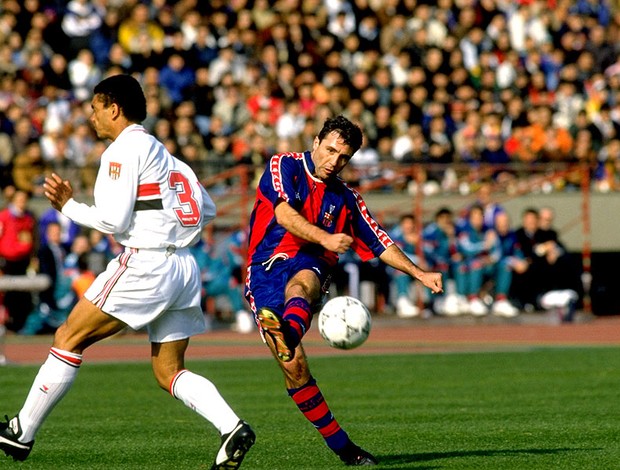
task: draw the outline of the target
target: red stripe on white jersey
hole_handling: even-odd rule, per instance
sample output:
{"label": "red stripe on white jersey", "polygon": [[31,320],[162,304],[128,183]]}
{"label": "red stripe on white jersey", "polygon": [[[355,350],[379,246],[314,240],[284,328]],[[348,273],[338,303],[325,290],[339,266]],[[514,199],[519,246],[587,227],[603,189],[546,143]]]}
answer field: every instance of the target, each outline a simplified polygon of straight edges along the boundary
{"label": "red stripe on white jersey", "polygon": [[159,183],[145,183],[147,184],[142,184],[138,186],[138,190],[137,197],[144,197],[160,195],[161,194],[160,189]]}

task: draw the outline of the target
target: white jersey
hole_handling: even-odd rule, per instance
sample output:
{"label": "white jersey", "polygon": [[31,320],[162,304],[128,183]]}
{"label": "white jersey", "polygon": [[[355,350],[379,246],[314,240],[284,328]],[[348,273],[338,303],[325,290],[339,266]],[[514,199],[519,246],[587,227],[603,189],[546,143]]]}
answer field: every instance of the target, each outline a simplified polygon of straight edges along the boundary
{"label": "white jersey", "polygon": [[147,132],[142,125],[134,124],[125,128],[103,153],[94,188],[94,205],[90,206],[71,199],[63,207],[62,212],[77,223],[113,235],[120,244],[132,248],[164,248],[172,246],[179,248],[191,246],[199,240],[203,226],[215,217],[215,205],[191,168],[171,155],[161,142]]}

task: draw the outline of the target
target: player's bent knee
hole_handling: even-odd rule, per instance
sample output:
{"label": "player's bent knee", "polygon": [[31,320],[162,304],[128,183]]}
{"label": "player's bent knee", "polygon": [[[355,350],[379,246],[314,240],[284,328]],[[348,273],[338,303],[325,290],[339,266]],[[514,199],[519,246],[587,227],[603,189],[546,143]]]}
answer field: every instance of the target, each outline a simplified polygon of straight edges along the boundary
{"label": "player's bent knee", "polygon": [[154,368],[153,370],[155,379],[159,387],[167,392],[169,390],[170,384],[176,374],[168,374],[159,372]]}

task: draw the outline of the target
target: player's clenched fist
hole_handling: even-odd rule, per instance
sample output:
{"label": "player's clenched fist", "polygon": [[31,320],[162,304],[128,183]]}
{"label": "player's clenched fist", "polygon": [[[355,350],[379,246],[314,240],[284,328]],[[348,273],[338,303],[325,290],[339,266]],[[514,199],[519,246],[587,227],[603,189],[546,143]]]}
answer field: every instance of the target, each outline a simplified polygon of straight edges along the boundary
{"label": "player's clenched fist", "polygon": [[350,247],[353,242],[353,238],[351,236],[341,233],[337,233],[335,234],[331,234],[324,240],[322,244],[324,248],[337,253],[345,253]]}

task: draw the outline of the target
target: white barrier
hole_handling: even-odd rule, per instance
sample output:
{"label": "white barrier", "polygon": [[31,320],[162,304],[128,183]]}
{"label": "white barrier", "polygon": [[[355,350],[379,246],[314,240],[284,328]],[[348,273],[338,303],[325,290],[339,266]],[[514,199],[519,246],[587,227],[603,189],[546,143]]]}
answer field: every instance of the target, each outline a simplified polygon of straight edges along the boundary
{"label": "white barrier", "polygon": [[35,274],[33,275],[0,275],[0,292],[13,291],[40,292],[51,286],[51,280],[49,276],[45,274]]}

